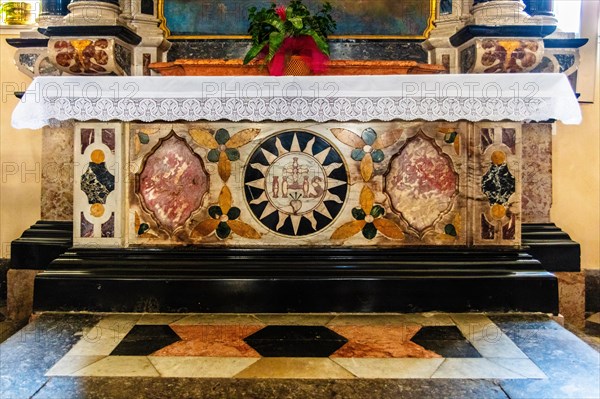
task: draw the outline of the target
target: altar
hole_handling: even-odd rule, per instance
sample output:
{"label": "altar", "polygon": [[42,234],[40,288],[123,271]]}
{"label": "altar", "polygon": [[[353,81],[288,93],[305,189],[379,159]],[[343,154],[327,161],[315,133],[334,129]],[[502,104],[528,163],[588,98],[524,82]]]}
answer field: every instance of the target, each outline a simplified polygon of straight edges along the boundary
{"label": "altar", "polygon": [[35,311],[246,312],[317,312],[530,311],[558,314],[558,278],[552,273],[579,271],[579,245],[550,221],[552,168],[551,147],[554,121],[577,125],[582,118],[574,91],[579,57],[577,48],[586,42],[557,32],[551,11],[510,0],[430,1],[399,6],[381,23],[374,23],[370,11],[356,10],[349,1],[340,1],[340,35],[330,38],[331,59],[326,75],[271,77],[256,65],[241,65],[249,45],[243,13],[207,2],[209,20],[183,20],[177,2],[103,1],[72,1],[67,15],[43,1],[38,30],[7,41],[18,49],[14,58],[20,71],[35,78],[12,115],[14,128],[42,128],[43,143],[42,168],[56,170],[56,179],[42,178],[41,220],[11,244],[12,268],[33,298]]}
{"label": "altar", "polygon": [[[36,298],[44,298],[42,307],[65,309],[76,304],[85,308],[126,310],[141,306],[157,306],[159,310],[187,309],[209,311],[331,311],[346,310],[385,311],[440,309],[438,289],[448,296],[447,309],[484,308],[513,309],[555,311],[556,280],[521,250],[521,182],[523,125],[529,122],[555,120],[577,124],[582,116],[571,88],[565,76],[516,74],[511,76],[419,75],[291,77],[207,77],[99,78],[73,77],[35,79],[13,114],[13,126],[35,128],[74,122],[73,248],[53,262],[53,267],[36,277]],[[540,291],[534,300],[524,288]],[[481,279],[498,282],[481,286]]]}

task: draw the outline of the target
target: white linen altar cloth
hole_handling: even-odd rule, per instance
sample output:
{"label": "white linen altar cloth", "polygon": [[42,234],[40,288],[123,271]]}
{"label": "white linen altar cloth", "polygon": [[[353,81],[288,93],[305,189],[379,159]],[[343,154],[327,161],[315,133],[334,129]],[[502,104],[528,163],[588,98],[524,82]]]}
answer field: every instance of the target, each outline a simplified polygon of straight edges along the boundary
{"label": "white linen altar cloth", "polygon": [[443,120],[448,121],[465,120],[475,122],[484,120],[539,121],[555,119],[567,124],[581,123],[581,111],[569,82],[564,74],[499,74],[451,75],[388,75],[273,77],[269,76],[204,77],[200,76],[176,77],[37,77],[31,84],[13,112],[12,127],[35,129],[64,120],[91,121],[198,121],[203,120],[256,121],[340,121]]}

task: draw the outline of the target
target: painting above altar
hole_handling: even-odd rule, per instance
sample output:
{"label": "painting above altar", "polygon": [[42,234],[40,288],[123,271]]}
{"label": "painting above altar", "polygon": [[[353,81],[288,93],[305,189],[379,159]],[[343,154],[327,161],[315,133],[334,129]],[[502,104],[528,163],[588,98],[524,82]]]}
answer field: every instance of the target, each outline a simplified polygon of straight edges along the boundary
{"label": "painting above altar", "polygon": [[[330,38],[399,39],[425,39],[433,27],[436,8],[436,0],[329,0],[333,8],[332,14],[337,23],[336,33]],[[165,30],[169,39],[217,38],[232,39],[248,38],[248,7],[269,7],[272,0],[221,0],[217,1],[207,0],[159,0],[158,7],[161,20],[161,28]],[[312,10],[316,10],[321,6],[322,0],[306,0],[307,6]],[[290,0],[285,0],[281,2],[285,4]]]}

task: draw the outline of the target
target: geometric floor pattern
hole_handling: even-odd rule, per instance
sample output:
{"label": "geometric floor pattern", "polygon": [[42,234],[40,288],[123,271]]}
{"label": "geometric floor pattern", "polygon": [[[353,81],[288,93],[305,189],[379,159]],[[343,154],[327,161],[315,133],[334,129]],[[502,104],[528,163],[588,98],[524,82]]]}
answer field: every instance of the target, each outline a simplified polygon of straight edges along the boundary
{"label": "geometric floor pattern", "polygon": [[459,314],[437,313],[407,314],[69,314],[43,314],[0,346],[0,398],[120,398],[177,397],[220,398],[239,397],[264,398],[411,398],[434,397],[479,398],[600,398],[600,356],[596,351],[547,316],[539,314]]}
{"label": "geometric floor pattern", "polygon": [[545,379],[546,375],[484,314],[348,315],[292,315],[288,318],[280,315],[231,315],[223,314],[175,316],[171,315],[153,315],[149,316],[120,314],[105,317],[90,329],[72,349],[47,372],[45,376],[123,376],[225,378],[239,377],[248,378],[454,378]]}

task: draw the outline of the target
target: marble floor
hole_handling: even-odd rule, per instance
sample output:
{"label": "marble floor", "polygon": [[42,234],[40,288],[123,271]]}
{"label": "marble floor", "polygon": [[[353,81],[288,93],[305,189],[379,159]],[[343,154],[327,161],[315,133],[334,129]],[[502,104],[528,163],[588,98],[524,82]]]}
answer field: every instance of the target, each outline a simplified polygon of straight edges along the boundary
{"label": "marble floor", "polygon": [[44,313],[0,345],[0,398],[238,398],[398,398],[448,397],[455,398],[600,398],[600,355],[597,351],[545,315],[537,314],[286,314],[114,314]]}

